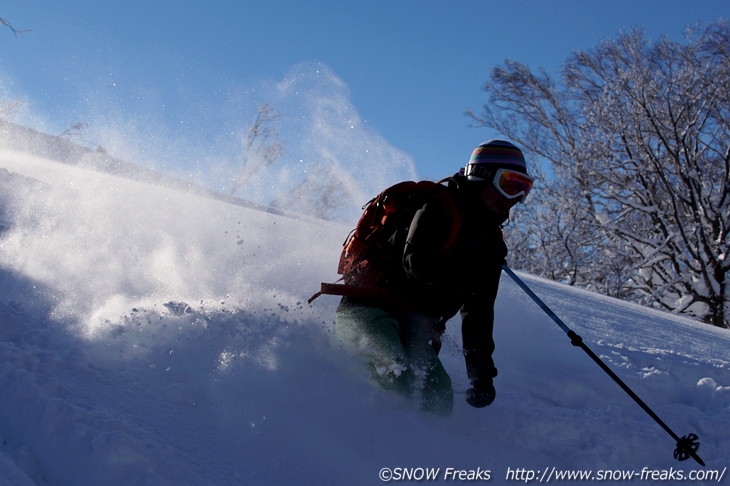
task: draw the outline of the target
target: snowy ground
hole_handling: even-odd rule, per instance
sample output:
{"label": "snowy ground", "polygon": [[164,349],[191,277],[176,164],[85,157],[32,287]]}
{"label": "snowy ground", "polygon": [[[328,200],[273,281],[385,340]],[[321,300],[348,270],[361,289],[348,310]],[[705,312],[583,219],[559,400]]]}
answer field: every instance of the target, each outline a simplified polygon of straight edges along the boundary
{"label": "snowy ground", "polygon": [[723,473],[730,464],[730,332],[524,275],[526,282],[680,435],[698,433],[706,468],[672,459],[673,440],[581,351],[505,275],[496,307],[497,400],[489,409],[472,409],[461,399],[467,386],[456,321],[450,324],[441,355],[458,392],[452,417],[435,418],[371,387],[355,361],[340,349],[333,335],[334,297],[321,297],[312,307],[304,303],[323,280],[332,281],[340,246],[349,228],[275,215],[2,149],[0,151],[0,485],[268,485],[379,484],[388,467],[394,480],[439,469],[433,482],[460,483],[446,468],[472,471],[461,478],[502,484],[511,479],[524,482],[547,471],[635,472],[633,484],[657,484],[647,473]]}

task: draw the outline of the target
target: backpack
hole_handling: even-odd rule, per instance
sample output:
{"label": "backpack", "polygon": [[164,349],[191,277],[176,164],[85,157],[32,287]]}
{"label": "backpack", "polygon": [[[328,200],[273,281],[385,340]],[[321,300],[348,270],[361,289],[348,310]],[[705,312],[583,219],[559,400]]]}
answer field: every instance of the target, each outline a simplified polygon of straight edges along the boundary
{"label": "backpack", "polygon": [[441,198],[450,215],[452,223],[449,235],[440,251],[446,251],[456,242],[461,224],[461,219],[455,203],[443,180],[439,182],[427,181],[405,181],[387,188],[363,206],[363,212],[356,226],[344,242],[338,265],[338,274],[342,275],[343,284],[322,283],[322,290],[311,298],[310,302],[323,293],[327,294],[369,297],[384,297],[388,295],[387,285],[395,275],[400,274],[405,243],[411,222],[415,214],[429,198],[436,197]]}

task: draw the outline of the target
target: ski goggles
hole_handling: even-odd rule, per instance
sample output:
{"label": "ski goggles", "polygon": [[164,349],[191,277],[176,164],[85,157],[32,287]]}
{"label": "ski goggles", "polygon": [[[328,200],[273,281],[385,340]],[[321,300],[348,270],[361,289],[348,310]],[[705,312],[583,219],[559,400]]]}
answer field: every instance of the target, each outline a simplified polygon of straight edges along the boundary
{"label": "ski goggles", "polygon": [[493,180],[493,184],[497,191],[504,197],[508,199],[512,199],[519,198],[520,202],[524,202],[532,187],[534,179],[526,174],[508,169],[500,169],[495,172]]}

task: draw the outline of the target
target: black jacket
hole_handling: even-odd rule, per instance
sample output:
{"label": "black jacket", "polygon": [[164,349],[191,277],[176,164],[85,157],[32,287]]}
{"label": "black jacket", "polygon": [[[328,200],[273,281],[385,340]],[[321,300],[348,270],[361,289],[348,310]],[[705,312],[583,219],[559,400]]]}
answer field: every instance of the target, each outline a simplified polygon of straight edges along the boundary
{"label": "black jacket", "polygon": [[494,307],[501,271],[507,252],[500,227],[502,222],[486,213],[479,198],[481,187],[456,176],[449,183],[449,189],[460,215],[458,235],[454,244],[443,251],[444,241],[452,230],[453,216],[440,197],[429,201],[415,214],[406,239],[403,256],[403,265],[408,289],[409,303],[413,311],[442,317],[446,319],[453,317],[460,309],[462,320],[462,338],[468,376],[474,384],[497,376],[492,357],[494,349],[493,333]]}

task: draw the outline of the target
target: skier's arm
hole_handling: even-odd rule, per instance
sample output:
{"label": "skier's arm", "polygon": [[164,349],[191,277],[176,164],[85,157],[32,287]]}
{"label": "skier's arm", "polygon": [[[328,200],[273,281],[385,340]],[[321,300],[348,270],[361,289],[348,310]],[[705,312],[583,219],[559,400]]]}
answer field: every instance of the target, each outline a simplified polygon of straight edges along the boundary
{"label": "skier's arm", "polygon": [[491,400],[483,405],[488,405],[493,397],[492,379],[498,374],[492,356],[495,346],[493,338],[494,306],[498,289],[501,268],[495,265],[484,277],[484,285],[470,295],[462,308],[462,333],[463,345],[467,374],[472,386],[472,392],[489,391],[492,395]]}
{"label": "skier's arm", "polygon": [[493,338],[493,328],[494,314],[493,307],[496,290],[495,285],[495,293],[491,295],[471,296],[462,309],[462,335],[465,361],[468,376],[472,384],[492,379],[497,373],[492,357],[495,346]]}

